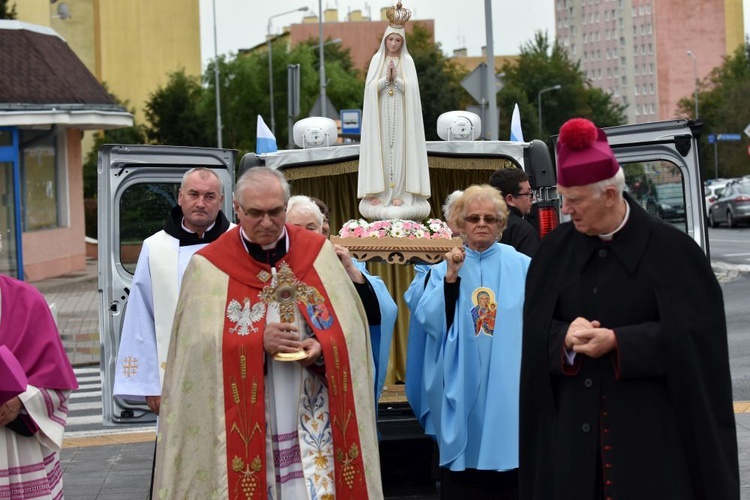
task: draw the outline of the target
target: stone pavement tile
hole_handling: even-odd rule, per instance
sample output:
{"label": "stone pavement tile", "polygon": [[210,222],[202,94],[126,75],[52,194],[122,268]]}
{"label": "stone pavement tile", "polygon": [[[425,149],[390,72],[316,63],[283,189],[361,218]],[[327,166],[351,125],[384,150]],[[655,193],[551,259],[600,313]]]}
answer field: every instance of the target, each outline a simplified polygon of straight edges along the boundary
{"label": "stone pavement tile", "polygon": [[[147,498],[151,477],[151,469],[153,457],[153,433],[148,442],[116,442],[112,444],[81,447],[66,447],[61,452],[61,459],[65,492],[66,498],[99,500],[134,499]],[[139,435],[131,433],[130,438],[139,439]],[[111,442],[125,437],[121,436]]]}

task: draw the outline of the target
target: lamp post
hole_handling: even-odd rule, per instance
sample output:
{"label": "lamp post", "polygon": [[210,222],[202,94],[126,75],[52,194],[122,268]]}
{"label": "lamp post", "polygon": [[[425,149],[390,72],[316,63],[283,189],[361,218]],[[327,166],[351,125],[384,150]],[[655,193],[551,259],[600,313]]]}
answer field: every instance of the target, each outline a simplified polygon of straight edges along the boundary
{"label": "lamp post", "polygon": [[268,18],[267,28],[268,48],[269,85],[270,111],[271,131],[275,138],[275,127],[274,104],[273,81],[272,56],[272,47],[271,22],[274,18],[300,11],[307,11],[308,7],[307,6],[273,15]]}
{"label": "lamp post", "polygon": [[216,111],[217,143],[218,148],[222,149],[222,134],[221,111],[220,106],[219,65],[217,43],[216,14],[216,7],[215,0],[212,1],[213,10],[213,28],[214,40],[215,58],[214,65],[215,87]]}
{"label": "lamp post", "polygon": [[698,100],[699,84],[697,70],[697,58],[691,50],[687,50],[687,55],[693,59],[694,79],[695,106],[695,119],[697,120],[699,117],[699,104]]}
{"label": "lamp post", "polygon": [[319,48],[320,80],[320,95],[321,117],[327,117],[327,107],[326,84],[324,60],[324,50],[323,27],[323,19],[322,0],[319,0]]}
{"label": "lamp post", "polygon": [[539,130],[540,138],[543,132],[542,121],[542,114],[541,97],[543,93],[548,92],[554,90],[559,90],[562,86],[559,84],[553,86],[544,88],[538,92],[538,112]]}

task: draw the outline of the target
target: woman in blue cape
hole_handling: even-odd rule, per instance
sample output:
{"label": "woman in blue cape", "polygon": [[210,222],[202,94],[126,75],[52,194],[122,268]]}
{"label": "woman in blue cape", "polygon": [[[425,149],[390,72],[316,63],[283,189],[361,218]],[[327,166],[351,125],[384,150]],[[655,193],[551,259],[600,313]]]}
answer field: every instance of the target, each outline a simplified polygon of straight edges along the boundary
{"label": "woman in blue cape", "polygon": [[460,229],[466,245],[448,253],[444,262],[433,267],[427,285],[415,311],[411,333],[425,336],[423,376],[426,412],[425,430],[438,442],[442,472],[441,498],[517,498],[518,440],[518,413],[522,318],[525,279],[530,259],[509,246],[497,243],[507,220],[507,208],[500,194],[489,185],[469,187],[455,203]]}

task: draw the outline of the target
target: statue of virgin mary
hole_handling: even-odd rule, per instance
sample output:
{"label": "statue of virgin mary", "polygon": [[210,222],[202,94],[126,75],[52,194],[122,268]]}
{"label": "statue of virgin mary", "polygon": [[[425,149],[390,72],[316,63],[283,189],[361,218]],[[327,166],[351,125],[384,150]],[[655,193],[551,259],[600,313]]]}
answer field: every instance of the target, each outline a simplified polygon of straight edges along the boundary
{"label": "statue of virgin mary", "polygon": [[404,25],[412,13],[399,2],[396,7],[388,10],[387,15],[390,22],[386,29],[378,51],[371,59],[366,79],[361,138],[357,195],[360,199],[359,210],[363,217],[372,220],[397,218],[419,220],[426,218],[429,214],[430,183],[418,80],[414,62],[407,50]]}

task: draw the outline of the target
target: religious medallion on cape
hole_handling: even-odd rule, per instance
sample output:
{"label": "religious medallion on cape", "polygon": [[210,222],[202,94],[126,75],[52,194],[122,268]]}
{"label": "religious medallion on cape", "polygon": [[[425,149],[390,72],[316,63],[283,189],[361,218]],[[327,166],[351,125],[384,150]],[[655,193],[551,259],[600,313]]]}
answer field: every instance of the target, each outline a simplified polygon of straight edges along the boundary
{"label": "religious medallion on cape", "polygon": [[[298,280],[289,266],[286,262],[281,262],[278,271],[274,272],[270,285],[265,286],[260,294],[262,301],[269,306],[274,306],[278,308],[279,317],[281,322],[290,323],[297,323],[296,313],[298,304],[304,305],[314,327],[318,329],[327,329],[333,324],[333,318],[325,304],[325,298],[317,289]],[[301,349],[292,353],[274,353],[273,358],[280,361],[296,361],[307,357],[305,351]]]}
{"label": "religious medallion on cape", "polygon": [[493,337],[496,317],[497,305],[494,292],[490,289],[485,287],[477,287],[472,294],[472,302],[474,306],[471,310],[471,316],[473,321],[475,337],[481,334]]}

